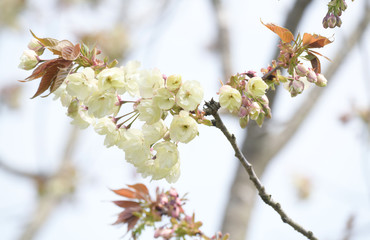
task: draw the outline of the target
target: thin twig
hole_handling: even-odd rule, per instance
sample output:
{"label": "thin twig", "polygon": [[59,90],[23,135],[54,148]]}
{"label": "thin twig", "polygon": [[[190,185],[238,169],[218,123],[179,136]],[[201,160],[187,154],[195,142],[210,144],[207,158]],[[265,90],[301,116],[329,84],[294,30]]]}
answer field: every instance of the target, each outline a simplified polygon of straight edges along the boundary
{"label": "thin twig", "polygon": [[266,192],[264,187],[254,171],[253,167],[244,156],[240,150],[237,145],[235,136],[232,134],[230,134],[228,130],[222,121],[218,113],[220,106],[218,102],[216,102],[212,99],[211,101],[205,103],[206,108],[205,109],[206,115],[211,115],[214,117],[213,124],[216,127],[221,130],[232,146],[234,150],[236,156],[247,172],[251,181],[252,181],[258,192],[260,197],[265,203],[273,208],[280,216],[283,222],[289,225],[306,237],[311,240],[317,240],[317,239],[312,232],[305,229],[289,217],[282,208],[280,204],[272,199],[271,195]]}

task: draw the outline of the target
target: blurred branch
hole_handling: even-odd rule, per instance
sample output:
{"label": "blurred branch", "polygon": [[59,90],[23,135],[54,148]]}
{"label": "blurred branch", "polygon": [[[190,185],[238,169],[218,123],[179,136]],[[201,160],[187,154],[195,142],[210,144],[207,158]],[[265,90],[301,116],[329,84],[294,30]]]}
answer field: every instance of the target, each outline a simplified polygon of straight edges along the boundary
{"label": "blurred branch", "polygon": [[253,183],[258,192],[260,197],[265,203],[273,208],[280,216],[283,222],[289,225],[294,229],[311,240],[317,240],[317,239],[312,232],[307,230],[301,226],[289,217],[282,208],[280,204],[272,199],[271,195],[266,192],[264,187],[259,179],[256,174],[253,167],[244,156],[240,150],[237,145],[235,136],[232,134],[230,134],[228,130],[222,121],[218,113],[220,106],[220,104],[212,100],[205,103],[206,109],[205,108],[206,115],[211,115],[214,117],[213,124],[216,127],[221,130],[232,146],[235,153],[235,157],[237,157],[244,168],[248,172],[249,178]]}
{"label": "blurred branch", "polygon": [[0,169],[1,169],[7,172],[16,176],[31,179],[36,181],[39,179],[45,177],[40,174],[35,174],[20,170],[9,165],[2,160],[0,158]]}
{"label": "blurred branch", "polygon": [[213,6],[216,19],[216,24],[218,32],[217,37],[217,43],[216,45],[220,55],[222,64],[222,69],[223,79],[226,79],[230,77],[232,73],[232,67],[230,49],[230,42],[227,15],[224,8],[222,4],[222,0],[212,0],[212,6]]}
{"label": "blurred branch", "polygon": [[63,157],[61,163],[57,172],[52,176],[48,178],[43,189],[41,189],[40,196],[37,206],[33,215],[20,236],[18,240],[29,240],[33,239],[36,234],[52,213],[58,206],[61,201],[72,193],[75,187],[75,181],[76,170],[71,161],[72,155],[75,149],[79,129],[75,125],[71,130],[70,135],[67,141]]}

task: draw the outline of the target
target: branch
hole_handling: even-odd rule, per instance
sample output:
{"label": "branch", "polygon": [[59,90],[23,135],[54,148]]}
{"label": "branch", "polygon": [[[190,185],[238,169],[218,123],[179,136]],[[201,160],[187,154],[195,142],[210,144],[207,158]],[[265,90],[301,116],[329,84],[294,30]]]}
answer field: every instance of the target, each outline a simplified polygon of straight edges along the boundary
{"label": "branch", "polygon": [[213,124],[216,127],[221,130],[232,146],[234,150],[236,156],[248,174],[250,179],[253,183],[257,190],[261,198],[265,203],[273,208],[280,216],[283,222],[289,225],[294,229],[311,240],[317,240],[317,239],[312,232],[305,229],[289,217],[282,208],[280,204],[272,199],[271,195],[266,192],[264,187],[254,171],[253,167],[244,156],[240,150],[237,145],[235,136],[232,133],[231,135],[222,121],[218,113],[220,106],[218,102],[216,102],[212,99],[211,101],[205,103],[206,108],[205,109],[206,115],[211,115],[214,117]]}
{"label": "branch", "polygon": [[37,206],[32,217],[19,238],[19,240],[32,240],[39,230],[59,204],[65,197],[72,193],[75,186],[75,168],[71,162],[71,157],[75,148],[75,143],[77,139],[78,128],[75,126],[73,126],[68,139],[66,145],[63,158],[58,170],[58,171],[45,182],[46,184],[42,190]]}

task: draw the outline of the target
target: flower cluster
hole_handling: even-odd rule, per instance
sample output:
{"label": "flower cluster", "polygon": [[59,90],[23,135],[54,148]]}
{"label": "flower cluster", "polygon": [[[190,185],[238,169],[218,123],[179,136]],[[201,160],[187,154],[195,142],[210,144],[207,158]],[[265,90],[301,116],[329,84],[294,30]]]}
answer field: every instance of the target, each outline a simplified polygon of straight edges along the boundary
{"label": "flower cluster", "polygon": [[264,81],[262,78],[256,76],[255,73],[250,71],[250,72],[239,74],[232,76],[228,82],[220,88],[219,93],[219,102],[221,107],[226,109],[233,113],[238,113],[240,120],[240,125],[243,129],[247,126],[249,119],[254,120],[261,126],[265,117],[271,117],[271,110],[268,105],[268,99],[265,94],[266,90],[268,89],[268,85]]}
{"label": "flower cluster", "polygon": [[[113,201],[114,204],[125,209],[118,216],[117,221],[113,224],[127,224],[128,229],[131,233],[133,238],[137,239],[145,227],[155,227],[154,238],[171,239],[185,239],[185,237],[199,237],[199,239],[209,240],[213,239],[226,240],[229,238],[229,234],[223,235],[219,233],[211,237],[207,237],[199,228],[203,225],[201,221],[195,221],[195,215],[187,215],[183,209],[186,199],[180,198],[176,190],[172,188],[168,191],[160,191],[157,187],[156,196],[154,200],[151,198],[148,190],[144,184],[135,184],[133,185],[128,185],[128,188],[113,190],[118,195],[131,199],[132,200],[125,200]],[[165,220],[165,219],[169,219],[168,223],[158,227],[154,224]]]}
{"label": "flower cluster", "polygon": [[331,0],[328,4],[328,11],[326,15],[323,19],[322,23],[324,28],[330,28],[341,27],[342,23],[342,21],[340,17],[342,14],[347,8],[347,3],[344,1],[346,0]]}
{"label": "flower cluster", "polygon": [[[67,44],[68,49],[58,40],[43,39],[35,37],[21,58],[20,67],[27,70],[34,68],[41,63],[27,80],[31,80],[41,77],[41,82],[38,90],[34,97],[39,95],[50,86],[50,92],[54,93],[56,99],[60,99],[62,105],[68,108],[68,115],[73,119],[72,123],[84,128],[92,125],[98,134],[105,136],[104,144],[108,147],[115,146],[125,151],[125,158],[129,163],[133,164],[144,177],[149,176],[155,180],[164,178],[169,182],[174,182],[178,179],[180,172],[180,166],[179,153],[177,147],[179,142],[188,143],[198,135],[198,122],[206,125],[207,121],[197,108],[203,99],[203,90],[198,81],[183,81],[180,75],[165,76],[157,69],[150,70],[140,69],[140,63],[135,61],[129,62],[126,66],[118,67],[96,58],[98,51],[94,49],[90,51],[86,46]],[[60,53],[60,57],[52,60],[41,60],[40,56],[46,47],[56,54]],[[172,120],[167,127],[166,120],[169,115],[173,116]],[[58,81],[60,75],[65,77]],[[132,124],[139,121],[143,124]]]}

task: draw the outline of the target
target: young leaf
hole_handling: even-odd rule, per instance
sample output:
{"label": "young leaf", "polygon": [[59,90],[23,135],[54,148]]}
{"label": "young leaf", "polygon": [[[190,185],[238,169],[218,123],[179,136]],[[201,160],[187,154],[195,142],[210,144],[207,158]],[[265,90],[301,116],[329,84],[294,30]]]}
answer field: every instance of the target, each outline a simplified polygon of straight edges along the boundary
{"label": "young leaf", "polygon": [[59,41],[55,39],[51,38],[40,38],[35,35],[32,31],[31,29],[30,31],[33,37],[37,39],[42,44],[46,47],[55,47],[58,43]]}
{"label": "young leaf", "polygon": [[137,193],[131,190],[127,189],[119,189],[117,190],[112,190],[112,191],[121,196],[128,198],[137,198]]}
{"label": "young leaf", "polygon": [[[70,62],[68,66],[64,67],[60,67],[56,77],[54,81],[52,83],[50,87],[50,93],[51,93],[58,89],[70,73],[73,66],[72,62]],[[67,62],[66,64],[68,64]]]}
{"label": "young leaf", "polygon": [[316,74],[317,72],[317,74],[321,73],[321,65],[320,61],[317,56],[316,56],[312,54],[314,57],[310,60],[312,67]]}
{"label": "young leaf", "polygon": [[131,185],[127,185],[127,186],[136,190],[136,191],[144,194],[147,195],[149,194],[149,192],[146,186],[143,184],[138,183],[138,184]]}
{"label": "young leaf", "polygon": [[62,47],[61,53],[62,57],[66,60],[70,60],[73,61],[77,59],[80,55],[80,44],[76,44],[75,46],[67,46],[63,48]]}
{"label": "young leaf", "polygon": [[28,77],[24,80],[20,80],[20,82],[26,82],[34,80],[43,76],[45,73],[48,67],[55,63],[58,59],[51,59],[53,60],[49,60],[45,62],[44,62],[37,67],[29,77]]}
{"label": "young leaf", "polygon": [[262,21],[260,22],[264,25],[279,36],[282,41],[288,43],[294,40],[294,37],[292,33],[287,29],[276,25],[271,23],[267,24],[264,24]]}
{"label": "young leaf", "polygon": [[327,38],[316,34],[312,35],[308,33],[304,33],[303,39],[302,40],[302,44],[303,46],[307,46],[309,48],[321,48],[328,44],[332,43],[332,41],[331,41]]}
{"label": "young leaf", "polygon": [[113,201],[113,203],[120,207],[124,208],[131,207],[137,207],[141,205],[137,202],[131,201],[123,201],[119,200],[121,201]]}
{"label": "young leaf", "polygon": [[38,96],[47,90],[55,79],[58,71],[58,69],[56,65],[54,65],[45,70],[47,71],[45,73],[42,77],[38,88],[36,92],[33,97],[30,98],[32,99]]}

